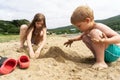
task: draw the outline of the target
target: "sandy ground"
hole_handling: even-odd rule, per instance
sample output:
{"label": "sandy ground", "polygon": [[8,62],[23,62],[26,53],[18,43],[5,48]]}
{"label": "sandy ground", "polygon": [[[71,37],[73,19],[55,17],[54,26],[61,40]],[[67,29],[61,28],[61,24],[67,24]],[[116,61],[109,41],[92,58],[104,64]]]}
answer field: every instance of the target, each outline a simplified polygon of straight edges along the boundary
{"label": "sandy ground", "polygon": [[[6,75],[0,75],[0,80],[120,80],[120,60],[110,64],[107,64],[110,66],[106,69],[100,70],[100,71],[92,69],[91,67],[94,63],[95,62],[92,54],[88,48],[87,50],[87,48],[82,41],[75,42],[73,43],[71,48],[63,46],[63,43],[70,37],[60,36],[48,36],[46,45],[44,47],[42,51],[39,59],[30,59],[30,67],[27,69],[20,69],[18,65],[15,70],[12,72]],[[19,47],[19,41],[9,41],[11,42],[0,43],[0,54],[1,56],[5,56],[11,58],[13,58],[17,60],[20,56],[28,53],[22,52],[17,52],[17,50]]]}

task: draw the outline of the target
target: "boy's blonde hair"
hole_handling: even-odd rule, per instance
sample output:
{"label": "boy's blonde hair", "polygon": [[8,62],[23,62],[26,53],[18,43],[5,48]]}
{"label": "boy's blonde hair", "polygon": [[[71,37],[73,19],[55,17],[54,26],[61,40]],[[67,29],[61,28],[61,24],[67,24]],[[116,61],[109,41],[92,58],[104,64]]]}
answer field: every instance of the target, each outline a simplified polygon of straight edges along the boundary
{"label": "boy's blonde hair", "polygon": [[86,18],[90,18],[92,21],[94,18],[93,10],[88,6],[82,5],[84,6],[80,6],[75,9],[71,17],[71,23],[74,24],[78,22],[86,21],[85,20]]}

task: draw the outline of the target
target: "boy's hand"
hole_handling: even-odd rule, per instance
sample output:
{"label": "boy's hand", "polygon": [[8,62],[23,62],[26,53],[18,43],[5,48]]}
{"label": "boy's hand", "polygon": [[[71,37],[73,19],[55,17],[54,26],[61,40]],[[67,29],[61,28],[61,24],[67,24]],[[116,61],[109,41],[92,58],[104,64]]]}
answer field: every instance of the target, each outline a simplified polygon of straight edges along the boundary
{"label": "boy's hand", "polygon": [[71,45],[73,42],[73,40],[69,40],[63,44],[67,47],[69,47],[67,46],[71,47]]}
{"label": "boy's hand", "polygon": [[94,42],[103,42],[101,43],[106,42],[107,37],[103,32],[101,37],[100,35],[101,38],[99,39],[94,39],[96,38],[90,39]]}
{"label": "boy's hand", "polygon": [[103,42],[101,43],[105,42],[105,38],[101,39],[95,39],[95,38],[91,40],[94,42]]}

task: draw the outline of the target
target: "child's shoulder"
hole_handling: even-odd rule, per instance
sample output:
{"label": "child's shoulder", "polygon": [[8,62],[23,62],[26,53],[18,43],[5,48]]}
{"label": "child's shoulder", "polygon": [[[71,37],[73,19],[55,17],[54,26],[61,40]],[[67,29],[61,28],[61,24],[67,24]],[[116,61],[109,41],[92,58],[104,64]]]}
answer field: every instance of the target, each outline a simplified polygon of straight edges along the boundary
{"label": "child's shoulder", "polygon": [[101,30],[102,31],[110,31],[112,29],[110,27],[102,23],[96,23],[94,27],[97,29]]}
{"label": "child's shoulder", "polygon": [[95,23],[95,25],[93,26],[98,27],[108,27],[108,26],[102,23]]}
{"label": "child's shoulder", "polygon": [[94,24],[102,26],[106,24],[100,23],[95,22],[97,23]]}

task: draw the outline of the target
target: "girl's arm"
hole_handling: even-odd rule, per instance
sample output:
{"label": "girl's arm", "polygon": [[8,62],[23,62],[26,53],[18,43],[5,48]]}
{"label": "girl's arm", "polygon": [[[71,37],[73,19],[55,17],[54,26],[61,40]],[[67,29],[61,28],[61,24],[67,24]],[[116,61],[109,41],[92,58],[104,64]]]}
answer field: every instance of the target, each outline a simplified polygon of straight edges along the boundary
{"label": "girl's arm", "polygon": [[27,42],[29,50],[29,53],[30,57],[34,57],[31,55],[34,55],[34,52],[32,46],[31,40],[33,29],[31,29],[31,30],[27,36]]}
{"label": "girl's arm", "polygon": [[41,50],[45,44],[46,42],[46,33],[47,29],[45,27],[43,30],[43,38],[38,45],[39,46],[37,50],[36,49],[35,54],[38,54],[39,55]]}

